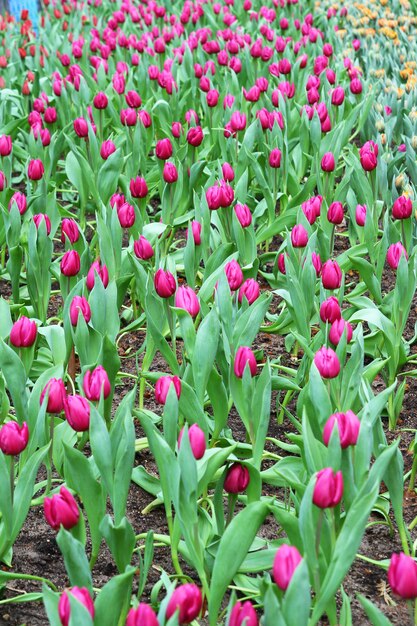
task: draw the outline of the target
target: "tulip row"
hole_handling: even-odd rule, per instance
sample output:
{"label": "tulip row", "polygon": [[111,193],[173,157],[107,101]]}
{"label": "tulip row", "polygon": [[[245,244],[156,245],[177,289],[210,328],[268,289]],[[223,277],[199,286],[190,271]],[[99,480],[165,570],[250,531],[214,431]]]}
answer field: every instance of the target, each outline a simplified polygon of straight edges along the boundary
{"label": "tulip row", "polygon": [[[396,431],[416,354],[409,330],[417,284],[415,205],[416,119],[406,109],[414,98],[411,76],[407,80],[408,100],[395,101],[377,89],[372,43],[356,30],[355,11],[322,4],[313,13],[308,2],[244,0],[165,2],[46,2],[37,38],[25,12],[19,24],[0,17],[0,258],[0,465],[4,494],[0,499],[0,559],[11,570],[0,574],[0,582],[22,577],[12,552],[31,507],[42,506],[45,524],[61,551],[70,587],[45,579],[38,594],[52,626],[155,626],[208,623],[230,626],[313,626],[325,617],[332,626],[362,619],[353,613],[346,581],[371,517],[383,513],[382,523],[398,531],[402,552],[372,565],[387,570],[391,592],[407,601],[417,597],[414,527],[403,510],[405,471],[399,443],[386,430]],[[149,594],[146,588],[156,548],[162,545],[168,548],[171,562]],[[105,543],[118,573],[98,590],[93,583]],[[127,504],[132,485],[153,498],[138,519]],[[356,594],[371,624],[388,623],[376,604]],[[160,507],[166,518],[165,530],[147,523],[147,514]],[[121,347],[129,341],[133,366]],[[271,533],[266,522],[274,519],[280,531]],[[408,487],[414,489],[416,455]],[[403,41],[407,54],[414,44]]]}

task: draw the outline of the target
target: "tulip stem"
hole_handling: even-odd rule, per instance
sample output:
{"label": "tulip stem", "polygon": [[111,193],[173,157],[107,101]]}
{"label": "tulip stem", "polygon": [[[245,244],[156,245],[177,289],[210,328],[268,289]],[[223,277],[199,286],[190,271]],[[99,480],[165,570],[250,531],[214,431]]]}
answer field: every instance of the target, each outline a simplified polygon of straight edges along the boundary
{"label": "tulip stem", "polygon": [[69,379],[67,385],[67,393],[71,393],[71,390],[74,394],[74,385],[76,366],[75,353],[74,344],[72,346],[68,362],[68,366],[67,371]]}
{"label": "tulip stem", "polygon": [[15,478],[15,459],[13,455],[11,455],[10,460],[10,494],[12,509],[13,507],[14,496]]}
{"label": "tulip stem", "polygon": [[52,474],[53,452],[54,428],[54,416],[50,414],[50,447],[48,453],[47,481],[45,496],[49,494],[51,489],[52,481]]}
{"label": "tulip stem", "polygon": [[416,455],[417,450],[415,448],[414,450],[414,455],[411,473],[410,477],[409,482],[408,490],[410,491],[414,490],[416,474],[417,472],[417,453]]}
{"label": "tulip stem", "polygon": [[171,555],[172,561],[176,574],[182,578],[184,577],[181,567],[179,563],[178,554],[178,546],[177,546],[173,536],[174,535],[173,526],[173,519],[171,513],[167,518],[168,528],[171,541]]}
{"label": "tulip stem", "polygon": [[228,497],[228,506],[227,515],[226,526],[228,526],[232,519],[234,514],[235,507],[237,500],[237,494],[229,494]]}
{"label": "tulip stem", "polygon": [[330,239],[329,257],[331,257],[333,253],[334,243],[335,237],[335,233],[336,225],[334,224],[333,223],[332,227]]}

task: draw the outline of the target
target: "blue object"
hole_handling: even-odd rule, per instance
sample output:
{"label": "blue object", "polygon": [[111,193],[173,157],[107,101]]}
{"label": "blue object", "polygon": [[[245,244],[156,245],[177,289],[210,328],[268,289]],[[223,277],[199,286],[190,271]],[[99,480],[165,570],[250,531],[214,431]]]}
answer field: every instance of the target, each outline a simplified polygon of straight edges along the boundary
{"label": "blue object", "polygon": [[10,14],[14,17],[16,21],[20,21],[22,10],[28,10],[33,29],[36,34],[38,33],[38,27],[39,15],[38,4],[37,0],[9,0]]}

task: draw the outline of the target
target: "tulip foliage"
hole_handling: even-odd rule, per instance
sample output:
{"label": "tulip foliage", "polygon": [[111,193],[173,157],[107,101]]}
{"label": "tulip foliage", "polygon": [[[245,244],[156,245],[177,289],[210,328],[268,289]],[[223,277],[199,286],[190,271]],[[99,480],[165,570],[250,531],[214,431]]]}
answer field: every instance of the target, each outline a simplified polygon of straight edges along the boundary
{"label": "tulip foliage", "polygon": [[[417,575],[415,525],[403,503],[404,488],[414,492],[417,463],[414,422],[402,429],[408,392],[417,373],[415,302],[417,271],[416,186],[417,135],[415,62],[414,17],[408,7],[392,7],[391,21],[403,24],[397,33],[389,28],[362,29],[362,16],[380,26],[384,3],[346,7],[325,1],[314,7],[309,0],[232,0],[45,2],[38,26],[24,9],[20,20],[0,15],[0,586],[8,611],[38,601],[51,626],[277,626],[352,625],[365,616],[375,626],[390,624],[375,591],[373,602],[352,587],[352,572],[362,558],[379,573],[391,604],[397,602],[401,623],[416,623]],[[26,570],[15,548],[35,515],[62,557],[60,581]],[[377,523],[398,534],[386,559],[379,550],[363,555],[365,533]],[[379,55],[388,38],[395,41],[392,62]],[[30,591],[9,586],[12,580],[30,581]],[[395,89],[397,67],[405,87]],[[161,566],[158,556],[162,548],[168,557]]]}

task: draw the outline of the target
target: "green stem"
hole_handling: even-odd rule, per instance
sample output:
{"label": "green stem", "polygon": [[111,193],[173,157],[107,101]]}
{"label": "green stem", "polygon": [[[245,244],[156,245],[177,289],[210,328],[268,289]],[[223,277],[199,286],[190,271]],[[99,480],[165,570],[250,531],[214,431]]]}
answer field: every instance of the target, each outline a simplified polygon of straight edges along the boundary
{"label": "green stem", "polygon": [[15,480],[15,459],[13,455],[11,455],[10,460],[10,490],[12,509],[13,507],[14,496]]}
{"label": "green stem", "polygon": [[48,495],[50,493],[52,482],[52,475],[53,455],[53,451],[54,429],[54,416],[50,414],[50,447],[48,453],[48,458],[47,479],[47,483],[46,490],[44,495]]}
{"label": "green stem", "polygon": [[237,500],[237,494],[228,494],[228,506],[227,515],[226,526],[228,526],[231,521],[232,520]]}
{"label": "green stem", "polygon": [[178,576],[183,577],[184,575],[181,568],[178,557],[178,547],[175,542],[173,536],[173,520],[172,514],[167,517],[167,521],[168,525],[169,533],[171,540],[171,555],[172,561],[175,571]]}
{"label": "green stem", "polygon": [[416,450],[414,450],[414,455],[411,473],[409,481],[409,485],[408,490],[411,491],[414,489],[416,473],[417,473],[417,457]]}

